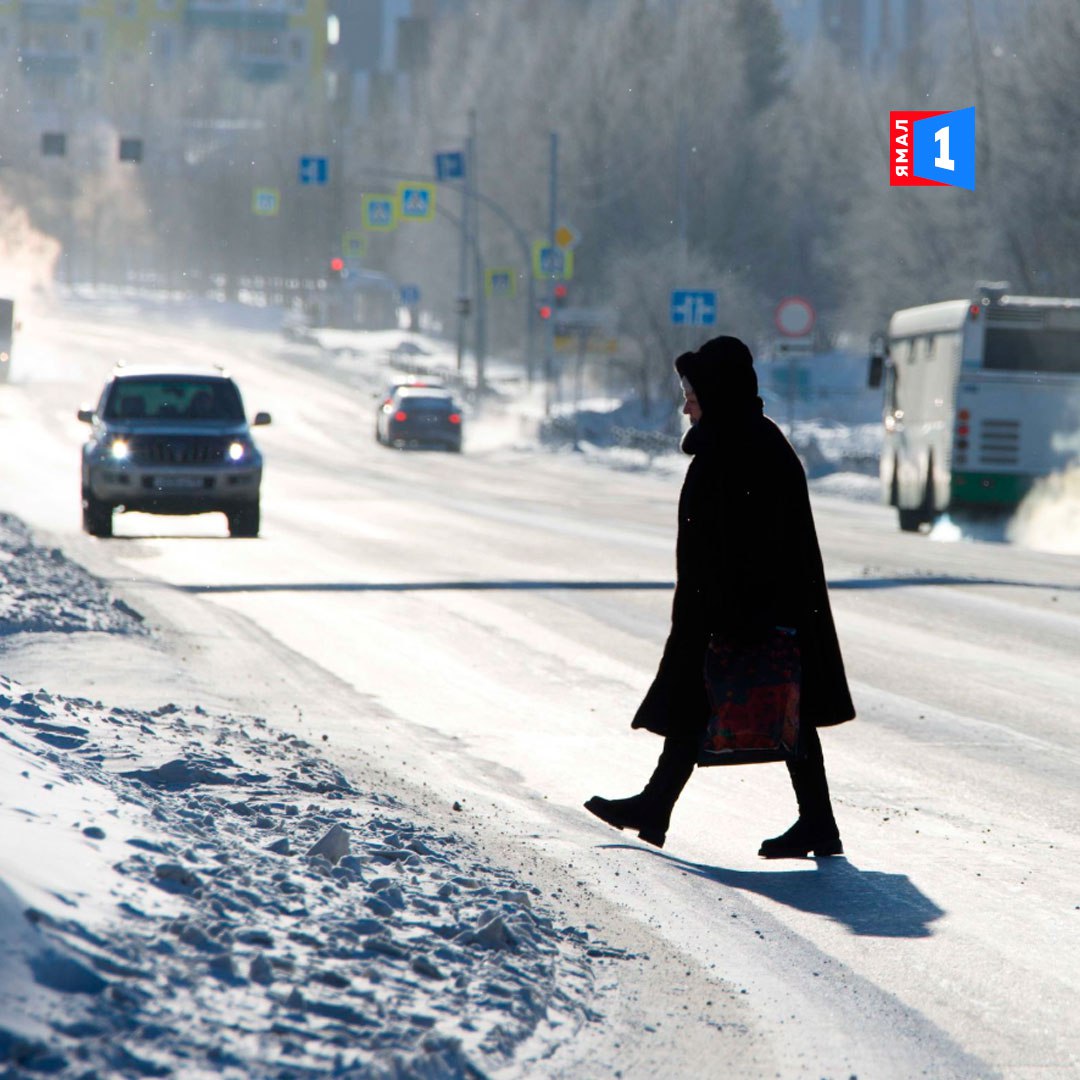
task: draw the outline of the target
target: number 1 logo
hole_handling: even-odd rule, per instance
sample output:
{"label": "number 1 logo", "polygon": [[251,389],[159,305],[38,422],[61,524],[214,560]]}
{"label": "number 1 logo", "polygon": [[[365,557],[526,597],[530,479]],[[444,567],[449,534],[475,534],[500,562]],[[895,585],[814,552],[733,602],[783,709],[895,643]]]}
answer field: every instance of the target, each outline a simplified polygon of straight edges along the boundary
{"label": "number 1 logo", "polygon": [[952,186],[975,190],[975,107],[950,112],[930,111],[895,111],[890,113],[890,184],[894,186]]}

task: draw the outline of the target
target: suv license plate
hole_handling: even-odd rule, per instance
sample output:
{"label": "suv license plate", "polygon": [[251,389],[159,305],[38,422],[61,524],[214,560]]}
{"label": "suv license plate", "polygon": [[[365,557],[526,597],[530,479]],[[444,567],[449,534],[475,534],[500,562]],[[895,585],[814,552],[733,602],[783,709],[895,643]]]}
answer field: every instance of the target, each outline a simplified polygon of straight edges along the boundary
{"label": "suv license plate", "polygon": [[155,479],[155,488],[159,490],[188,490],[201,489],[204,485],[202,476],[162,476]]}

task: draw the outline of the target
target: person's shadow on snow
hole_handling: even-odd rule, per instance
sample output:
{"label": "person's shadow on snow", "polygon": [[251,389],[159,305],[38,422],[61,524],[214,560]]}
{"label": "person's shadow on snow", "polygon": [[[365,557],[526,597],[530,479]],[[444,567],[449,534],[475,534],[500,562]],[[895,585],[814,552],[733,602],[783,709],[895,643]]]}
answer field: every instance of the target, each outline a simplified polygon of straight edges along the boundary
{"label": "person's shadow on snow", "polygon": [[675,868],[727,887],[757,894],[800,911],[824,916],[847,926],[854,934],[867,936],[920,938],[932,936],[931,924],[946,913],[922,892],[906,875],[860,870],[843,857],[805,860],[805,868],[794,869],[790,860],[784,862],[785,869],[742,871],[688,861],[669,854],[650,850],[645,853],[667,861]]}

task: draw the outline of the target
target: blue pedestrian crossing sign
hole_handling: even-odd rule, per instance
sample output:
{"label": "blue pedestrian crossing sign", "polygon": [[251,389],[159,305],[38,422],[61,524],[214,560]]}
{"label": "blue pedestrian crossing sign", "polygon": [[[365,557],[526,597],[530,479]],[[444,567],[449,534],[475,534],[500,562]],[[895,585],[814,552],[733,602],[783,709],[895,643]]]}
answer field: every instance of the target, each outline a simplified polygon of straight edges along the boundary
{"label": "blue pedestrian crossing sign", "polygon": [[532,265],[533,275],[536,280],[569,280],[573,278],[574,256],[573,248],[552,247],[545,241],[535,241],[532,247]]}
{"label": "blue pedestrian crossing sign", "polygon": [[329,165],[328,158],[324,156],[300,156],[299,161],[299,167],[298,176],[300,184],[322,186],[327,184],[329,177]]}
{"label": "blue pedestrian crossing sign", "polygon": [[267,187],[254,187],[252,195],[252,212],[258,216],[269,217],[278,216],[280,203],[280,193],[278,189]]}
{"label": "blue pedestrian crossing sign", "polygon": [[673,290],[671,294],[670,309],[671,324],[678,326],[715,326],[717,311],[717,295],[715,291],[705,290]]}
{"label": "blue pedestrian crossing sign", "polygon": [[517,275],[513,268],[486,268],[485,273],[485,293],[488,297],[497,298],[514,298],[516,294]]}
{"label": "blue pedestrian crossing sign", "polygon": [[405,284],[400,287],[400,299],[403,306],[415,306],[420,303],[421,292],[420,287],[415,284]]}
{"label": "blue pedestrian crossing sign", "polygon": [[355,260],[360,259],[366,254],[367,246],[367,235],[361,230],[345,230],[342,235],[342,255],[347,260]]}
{"label": "blue pedestrian crossing sign", "polygon": [[361,199],[362,224],[365,229],[377,231],[391,231],[397,226],[397,197],[387,194],[364,194]]}
{"label": "blue pedestrian crossing sign", "polygon": [[450,152],[443,152],[435,154],[435,170],[438,181],[443,182],[453,180],[459,180],[465,178],[465,154],[459,150]]}
{"label": "blue pedestrian crossing sign", "polygon": [[400,182],[398,186],[399,210],[402,220],[426,221],[433,219],[435,215],[435,186],[429,183]]}

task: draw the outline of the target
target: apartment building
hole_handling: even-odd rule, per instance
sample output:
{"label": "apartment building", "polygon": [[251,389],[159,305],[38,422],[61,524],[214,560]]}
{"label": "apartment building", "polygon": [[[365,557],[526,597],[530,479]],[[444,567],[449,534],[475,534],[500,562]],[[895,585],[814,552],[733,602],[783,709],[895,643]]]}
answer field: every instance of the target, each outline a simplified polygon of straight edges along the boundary
{"label": "apartment building", "polygon": [[203,38],[210,37],[221,45],[233,70],[247,80],[269,82],[292,78],[322,81],[326,56],[327,0],[0,0],[0,70],[17,69],[26,80],[26,95],[33,104],[57,104],[93,101],[97,84],[119,66],[145,59],[164,70],[183,59]]}

